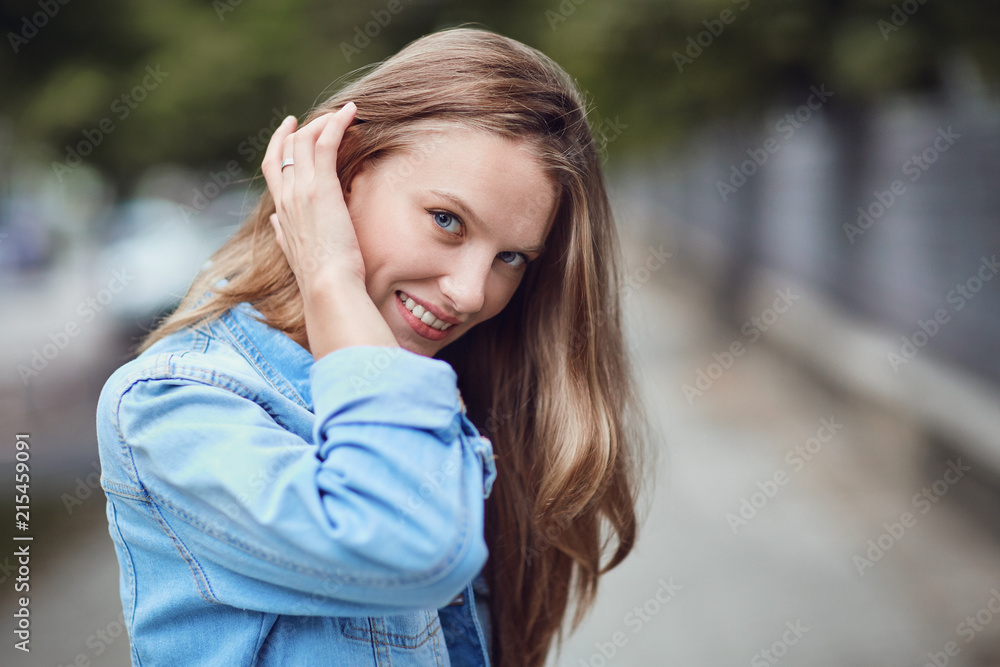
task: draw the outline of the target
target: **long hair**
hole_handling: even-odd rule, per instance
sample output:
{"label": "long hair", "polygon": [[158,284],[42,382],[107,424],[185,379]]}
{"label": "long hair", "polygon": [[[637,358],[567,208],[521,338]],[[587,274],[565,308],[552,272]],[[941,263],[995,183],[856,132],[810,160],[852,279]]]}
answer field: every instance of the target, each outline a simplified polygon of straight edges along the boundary
{"label": "long hair", "polygon": [[[636,510],[643,478],[646,417],[635,387],[623,334],[620,248],[584,98],[570,77],[547,56],[519,42],[484,30],[459,27],[425,36],[351,82],[309,112],[304,123],[354,100],[360,122],[347,129],[338,154],[337,172],[345,189],[361,168],[420,144],[422,126],[451,121],[504,137],[528,142],[560,192],[545,254],[530,265],[506,308],[437,353],[455,369],[470,418],[493,443],[498,475],[486,507],[487,564],[493,660],[498,667],[543,666],[554,637],[561,651],[571,594],[577,594],[573,632],[594,602],[599,577],[623,561],[635,544],[639,522]],[[297,284],[268,220],[276,206],[266,189],[248,218],[199,275],[177,309],[153,330],[138,349],[140,353],[168,334],[217,317],[244,300],[258,308],[269,325],[298,340],[305,340],[305,321]]]}

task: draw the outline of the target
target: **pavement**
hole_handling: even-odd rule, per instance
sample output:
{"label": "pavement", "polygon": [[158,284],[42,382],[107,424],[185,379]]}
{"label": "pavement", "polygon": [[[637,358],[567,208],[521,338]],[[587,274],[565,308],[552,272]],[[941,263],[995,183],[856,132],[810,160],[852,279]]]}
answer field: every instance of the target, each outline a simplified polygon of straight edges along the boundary
{"label": "pavement", "polygon": [[[714,314],[712,294],[678,263],[668,263],[642,286],[629,311],[632,346],[641,364],[645,399],[661,436],[654,496],[633,554],[602,580],[595,609],[548,663],[551,667],[697,665],[938,665],[1000,666],[1000,582],[1000,541],[974,510],[978,482],[968,473],[969,460],[936,447],[912,415],[888,413],[867,399],[840,392],[796,364],[764,338],[725,328]],[[640,267],[652,246],[634,242],[629,248],[630,266]],[[762,318],[780,331],[781,317]]]}

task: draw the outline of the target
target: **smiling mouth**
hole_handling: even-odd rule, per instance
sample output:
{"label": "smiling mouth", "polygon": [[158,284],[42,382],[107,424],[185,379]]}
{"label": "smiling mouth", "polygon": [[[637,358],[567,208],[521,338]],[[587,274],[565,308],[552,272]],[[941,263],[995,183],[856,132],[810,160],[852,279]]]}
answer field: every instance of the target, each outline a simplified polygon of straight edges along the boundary
{"label": "smiling mouth", "polygon": [[398,297],[408,311],[416,318],[430,327],[439,331],[446,331],[455,325],[442,321],[418,304],[404,292],[397,292]]}

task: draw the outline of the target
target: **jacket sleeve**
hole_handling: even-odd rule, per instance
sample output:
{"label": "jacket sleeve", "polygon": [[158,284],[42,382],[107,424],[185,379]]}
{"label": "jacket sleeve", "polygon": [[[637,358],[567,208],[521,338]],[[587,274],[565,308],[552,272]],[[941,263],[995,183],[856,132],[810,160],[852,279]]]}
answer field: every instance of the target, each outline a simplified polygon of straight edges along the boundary
{"label": "jacket sleeve", "polygon": [[310,378],[315,416],[311,434],[295,433],[282,423],[280,413],[239,378],[185,366],[181,357],[168,373],[133,381],[123,393],[116,409],[118,435],[131,463],[130,473],[155,517],[189,565],[204,598],[214,602],[263,611],[309,615],[383,615],[444,606],[480,571],[488,556],[483,534],[483,503],[495,475],[489,442],[464,426],[455,373],[447,363],[397,348],[354,346],[335,351],[311,365]]}

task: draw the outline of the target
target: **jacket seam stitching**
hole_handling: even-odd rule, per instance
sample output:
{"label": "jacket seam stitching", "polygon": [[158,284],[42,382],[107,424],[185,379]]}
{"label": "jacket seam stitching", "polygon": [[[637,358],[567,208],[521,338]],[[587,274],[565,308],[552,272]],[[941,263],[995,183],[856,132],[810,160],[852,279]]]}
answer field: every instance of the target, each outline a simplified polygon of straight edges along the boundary
{"label": "jacket seam stitching", "polygon": [[[436,637],[440,631],[443,634],[443,629],[440,622],[440,618],[435,610],[433,613],[433,617],[431,616],[432,612],[425,609],[425,614],[431,623],[437,622],[437,626],[431,635]],[[430,644],[434,654],[435,662],[438,667],[443,667],[443,657],[440,650],[440,643],[436,641]]]}
{"label": "jacket seam stitching", "polygon": [[113,494],[117,496],[145,502],[149,502],[149,496],[141,489],[135,488],[109,480],[102,476],[101,481],[101,485],[105,492]]}
{"label": "jacket seam stitching", "polygon": [[[386,588],[402,584],[420,583],[427,579],[433,579],[450,566],[457,559],[453,557],[429,571],[412,578],[398,578],[389,579],[342,573],[334,574],[292,561],[288,559],[260,549],[219,531],[202,522],[183,509],[163,498],[156,497],[153,504],[160,505],[196,529],[221,540],[227,544],[248,554],[268,562],[288,569],[296,573],[336,580],[348,584]],[[462,536],[464,541],[464,531]]]}
{"label": "jacket seam stitching", "polygon": [[114,528],[127,558],[129,576],[129,583],[131,590],[129,616],[128,624],[126,629],[133,635],[134,627],[135,613],[137,605],[137,599],[138,588],[136,582],[136,576],[133,557],[130,549],[121,531],[117,515],[117,508],[113,502],[110,503],[112,510],[114,524]]}
{"label": "jacket seam stitching", "polygon": [[[135,477],[154,504],[162,506],[195,528],[251,555],[300,573],[315,576],[329,577],[331,573],[292,561],[258,549],[226,534],[218,532],[164,498],[152,495],[139,478],[138,467],[134,460],[134,453],[123,437],[122,442],[128,448]],[[263,408],[282,427],[287,428],[265,401],[234,378],[214,371],[206,378],[196,376],[193,371],[173,363],[172,373],[165,367],[170,355],[165,353],[163,372],[155,368],[152,374],[146,373],[144,377],[136,377],[123,393],[118,403],[120,412],[121,402],[125,395],[140,382],[168,379],[172,380],[181,379],[219,388],[251,401]],[[467,513],[462,511],[462,530],[454,550],[445,556],[440,563],[426,571],[410,578],[398,578],[390,579],[339,574],[333,577],[346,583],[384,587],[403,584],[421,583],[428,579],[435,579],[443,572],[447,572],[464,551],[468,518]],[[218,382],[216,378],[223,378],[230,381],[246,394],[239,392],[233,387]],[[465,489],[465,482],[463,478],[463,498]],[[120,428],[120,417],[116,426]],[[458,444],[461,448],[461,437]]]}
{"label": "jacket seam stitching", "polygon": [[[238,323],[233,321],[230,327],[230,317],[220,318],[219,322],[234,343],[242,349],[244,356],[260,375],[276,390],[287,398],[294,401],[307,410],[308,407],[295,389],[282,379],[281,384],[287,388],[287,392],[280,387],[274,378],[281,377],[274,369]],[[232,327],[239,328],[239,333],[235,332]]]}
{"label": "jacket seam stitching", "polygon": [[[122,446],[127,449],[134,478],[153,505],[162,506],[195,528],[248,554],[301,574],[333,578],[348,584],[378,587],[418,584],[437,579],[444,573],[449,572],[468,548],[467,542],[469,517],[464,502],[459,505],[461,509],[461,529],[452,550],[431,568],[411,577],[401,578],[368,577],[355,574],[335,574],[301,564],[259,549],[227,534],[218,532],[164,498],[153,496],[141,481],[133,450],[121,430],[121,406],[125,396],[139,383],[161,380],[184,380],[218,388],[254,402],[283,428],[290,430],[266,399],[256,393],[232,376],[212,370],[189,368],[176,362],[174,353],[160,353],[155,357],[153,370],[138,371],[127,378],[127,387],[119,397],[116,408],[116,429]],[[467,479],[462,475],[462,499],[467,496]],[[461,451],[464,440],[460,428],[456,443]],[[161,516],[156,519],[167,526]],[[225,380],[232,384],[224,384],[219,380]]]}
{"label": "jacket seam stitching", "polygon": [[470,581],[467,587],[470,602],[469,609],[473,624],[477,634],[477,640],[486,665],[490,665],[490,661],[488,652],[488,648],[485,635],[479,622],[478,613],[476,606],[475,592],[473,583]]}
{"label": "jacket seam stitching", "polygon": [[[426,610],[421,610],[427,620],[427,624],[415,635],[410,635],[391,632],[385,629],[380,629],[370,622],[368,630],[372,633],[373,640],[382,645],[403,648],[415,648],[423,645],[437,634],[440,629],[440,623],[434,628],[435,623]],[[351,629],[365,631],[363,627],[349,622]],[[393,641],[405,641],[408,640],[415,643],[393,643]],[[384,617],[378,617],[381,626],[385,626],[383,621]]]}
{"label": "jacket seam stitching", "polygon": [[[134,478],[142,491],[148,499],[136,498],[144,501],[150,514],[169,538],[191,570],[201,597],[210,603],[218,603],[217,599],[213,600],[206,596],[205,589],[214,599],[215,597],[205,574],[193,554],[186,554],[187,548],[166,522],[145,486],[140,479],[134,456],[134,449],[128,444],[121,427],[121,407],[125,397],[139,382],[162,379],[161,375],[169,375],[169,367],[174,354],[170,353],[160,353],[154,358],[152,372],[140,371],[126,378],[127,386],[118,397],[115,413],[115,426],[122,448],[126,449]],[[158,370],[161,362],[163,363],[163,371]]]}
{"label": "jacket seam stitching", "polygon": [[263,409],[273,419],[286,430],[290,430],[288,425],[272,407],[271,402],[248,387],[238,379],[231,375],[213,370],[185,366],[172,361],[168,358],[175,356],[171,353],[161,353],[166,357],[164,367],[160,371],[159,360],[151,371],[139,371],[129,378],[128,386],[122,391],[118,401],[116,413],[116,429],[123,443],[127,445],[126,440],[121,431],[120,418],[121,404],[127,394],[140,382],[153,382],[163,380],[184,380],[222,389],[253,402]]}
{"label": "jacket seam stitching", "polygon": [[[251,667],[256,666],[259,662],[260,652],[267,635],[264,630],[265,621],[268,616],[272,616],[272,614],[260,613],[259,615],[260,621],[257,639],[255,643],[255,648]],[[271,626],[273,629],[273,621]]]}
{"label": "jacket seam stitching", "polygon": [[219,604],[219,601],[215,595],[200,564],[181,539],[173,530],[162,516],[156,503],[148,503],[149,510],[153,517],[172,541],[183,559],[188,565],[195,580],[199,595],[208,602],[214,604]]}

